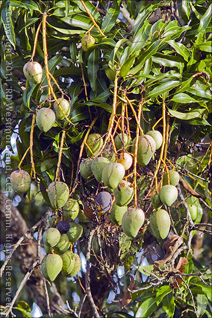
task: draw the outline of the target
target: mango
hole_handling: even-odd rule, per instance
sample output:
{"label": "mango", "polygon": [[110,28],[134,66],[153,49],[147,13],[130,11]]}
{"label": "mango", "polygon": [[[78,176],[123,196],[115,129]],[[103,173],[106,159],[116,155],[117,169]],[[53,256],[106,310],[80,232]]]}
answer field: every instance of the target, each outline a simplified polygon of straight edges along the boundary
{"label": "mango", "polygon": [[67,234],[62,234],[60,240],[54,248],[54,252],[57,254],[62,254],[66,252],[69,248],[70,247],[70,243],[69,238]]}
{"label": "mango", "polygon": [[125,170],[123,165],[119,163],[109,163],[103,168],[102,175],[102,180],[105,186],[107,186],[113,189],[117,187],[119,182],[122,180],[125,174]]}
{"label": "mango", "polygon": [[48,229],[44,231],[43,236],[43,241],[45,245],[50,245],[52,247],[56,246],[60,240],[61,236],[61,235],[58,229],[54,228],[50,228],[52,227],[48,228]]}
{"label": "mango", "polygon": [[125,170],[127,170],[132,166],[133,160],[132,156],[128,153],[127,152],[123,152],[123,153],[118,154],[118,157],[117,162],[122,164],[124,166]]}
{"label": "mango", "polygon": [[100,150],[103,145],[103,140],[100,134],[94,133],[88,136],[86,143],[86,151],[87,157],[94,157]]}
{"label": "mango", "polygon": [[53,107],[56,114],[56,116],[57,120],[61,120],[65,119],[65,116],[68,116],[70,113],[71,108],[70,105],[69,101],[64,98],[60,97],[62,98],[58,98],[59,106],[58,103],[56,101],[54,102]]}
{"label": "mango", "polygon": [[109,216],[110,220],[116,225],[120,225],[122,224],[122,220],[123,216],[127,210],[129,208],[126,206],[119,206],[114,202],[111,209]]}
{"label": "mango", "polygon": [[79,210],[79,205],[77,200],[71,198],[70,197],[64,206],[63,209],[63,213],[64,217],[68,220],[73,220],[78,216]]}
{"label": "mango", "polygon": [[74,267],[72,271],[70,272],[69,276],[73,277],[77,275],[80,270],[81,266],[81,260],[79,255],[75,253],[74,254],[75,261],[74,263]]}
{"label": "mango", "polygon": [[105,166],[110,162],[107,158],[103,157],[97,157],[92,160],[91,167],[92,172],[95,178],[98,182],[101,182],[102,180],[102,171]]}
{"label": "mango", "polygon": [[[156,145],[155,141],[151,136],[147,135],[142,135],[144,136],[140,136],[138,141],[138,145],[137,160],[138,164],[143,165],[147,165],[151,159],[156,149]],[[134,153],[135,151],[135,146],[134,148],[135,141],[136,139],[133,140],[132,152]]]}
{"label": "mango", "polygon": [[104,213],[108,212],[111,208],[112,204],[112,197],[110,193],[106,191],[102,191],[97,194],[95,201],[96,206],[99,213]]}
{"label": "mango", "polygon": [[166,185],[162,187],[159,193],[160,199],[162,203],[168,206],[171,206],[176,200],[178,196],[178,191],[176,187],[172,185]]}
{"label": "mango", "polygon": [[68,200],[69,196],[69,189],[66,183],[58,181],[55,181],[51,183],[50,184],[48,187],[48,196],[52,207],[55,208],[61,208],[65,205]]}
{"label": "mango", "polygon": [[40,83],[42,79],[43,71],[42,66],[37,62],[28,62],[24,65],[23,70],[23,72],[25,76],[31,83],[36,84]]}
{"label": "mango", "polygon": [[111,143],[110,143],[108,144],[107,144],[103,150],[102,155],[104,157],[108,159],[110,163],[111,162],[115,162],[116,157],[115,155],[115,151],[114,153],[113,147]]}
{"label": "mango", "polygon": [[158,240],[165,239],[169,233],[170,229],[170,224],[171,224],[169,215],[166,210],[162,209],[160,209],[153,212],[150,217],[150,227],[153,234]]}
{"label": "mango", "polygon": [[[171,170],[169,170],[170,185],[176,186],[179,183],[180,177],[179,173],[173,169]],[[167,185],[168,183],[168,178],[167,173],[166,171],[163,175],[163,185]]]}
{"label": "mango", "polygon": [[125,206],[129,204],[132,200],[134,195],[134,188],[130,182],[122,180],[114,190],[113,193],[114,191],[115,200],[115,204],[119,206]]}
{"label": "mango", "polygon": [[134,238],[136,237],[139,231],[143,224],[145,219],[145,215],[142,209],[138,208],[129,208],[125,213],[123,216],[122,221],[122,228],[124,233],[128,236]]}
{"label": "mango", "polygon": [[81,41],[82,46],[82,50],[84,51],[88,51],[95,43],[95,41],[94,37],[89,34],[85,34],[87,35],[84,35]]}
{"label": "mango", "polygon": [[160,199],[159,193],[154,193],[156,194],[152,195],[151,200],[151,202],[154,208],[157,209],[163,205],[163,204]]}
{"label": "mango", "polygon": [[80,172],[81,176],[85,179],[87,179],[93,175],[93,173],[91,169],[91,166],[92,160],[88,159],[83,159],[80,164]]}
{"label": "mango", "polygon": [[54,112],[52,109],[43,107],[38,110],[36,116],[36,123],[38,127],[42,132],[46,132],[50,130],[54,124],[56,120],[56,117]]}
{"label": "mango", "polygon": [[24,170],[16,170],[11,173],[10,178],[11,183],[16,193],[21,194],[27,192],[30,188],[31,182],[31,178],[29,174],[29,173]]}
{"label": "mango", "polygon": [[148,131],[146,135],[148,135],[152,137],[155,141],[156,145],[156,150],[160,148],[162,144],[163,140],[163,136],[162,135],[159,131],[155,130],[151,130],[149,131]]}
{"label": "mango", "polygon": [[118,133],[120,134],[116,135],[115,140],[114,138],[115,145],[117,149],[118,150],[123,149],[128,150],[130,146],[131,142],[131,137],[128,135],[124,133]]}
{"label": "mango", "polygon": [[68,276],[69,276],[72,271],[73,271],[75,263],[75,256],[73,252],[71,251],[66,251],[65,253],[61,255],[62,261],[63,259],[63,264],[62,269],[65,275]]}
{"label": "mango", "polygon": [[61,272],[63,264],[63,261],[60,255],[56,254],[47,254],[43,259],[41,263],[41,271],[44,277],[51,282],[55,280],[59,273]]}
{"label": "mango", "polygon": [[83,228],[79,223],[71,222],[70,224],[70,228],[68,232],[67,231],[68,238],[69,236],[69,241],[72,243],[74,243],[82,236],[83,232]]}
{"label": "mango", "polygon": [[191,217],[194,222],[196,220],[198,215],[198,211],[199,199],[193,196],[189,196],[191,197],[186,198],[186,200],[185,200],[188,206]]}

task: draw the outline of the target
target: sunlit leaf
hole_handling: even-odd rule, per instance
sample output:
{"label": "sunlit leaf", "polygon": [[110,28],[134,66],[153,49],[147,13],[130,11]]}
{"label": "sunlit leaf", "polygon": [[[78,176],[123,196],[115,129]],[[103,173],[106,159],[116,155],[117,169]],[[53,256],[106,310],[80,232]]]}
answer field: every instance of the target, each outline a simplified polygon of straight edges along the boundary
{"label": "sunlit leaf", "polygon": [[148,299],[141,303],[141,304],[138,309],[136,313],[135,318],[147,318],[152,315],[152,313],[156,310],[157,306],[155,299],[153,297],[149,297]]}
{"label": "sunlit leaf", "polygon": [[187,62],[190,56],[190,53],[188,49],[181,43],[178,43],[173,40],[170,40],[166,42],[175,49],[177,53],[179,53]]}
{"label": "sunlit leaf", "polygon": [[115,24],[120,11],[118,6],[116,6],[108,9],[106,15],[103,20],[103,22],[101,28],[102,32],[105,34],[110,31],[112,27],[114,27]]}
{"label": "sunlit leaf", "polygon": [[180,82],[178,81],[173,81],[175,80],[171,81],[170,81],[163,84],[159,85],[153,89],[154,90],[148,92],[146,96],[148,98],[152,97],[151,98],[161,95],[166,92],[169,91],[174,88],[180,85]]}
{"label": "sunlit leaf", "polygon": [[196,102],[196,100],[187,94],[183,93],[181,93],[174,95],[174,96],[171,100],[175,102],[184,103],[189,103]]}
{"label": "sunlit leaf", "polygon": [[212,4],[210,4],[207,10],[200,20],[200,23],[198,28],[198,32],[206,32],[206,29],[211,20],[212,10]]}
{"label": "sunlit leaf", "polygon": [[198,109],[188,112],[180,112],[175,110],[169,109],[168,108],[169,113],[174,117],[182,120],[190,120],[198,117],[202,115],[205,110],[206,109]]}

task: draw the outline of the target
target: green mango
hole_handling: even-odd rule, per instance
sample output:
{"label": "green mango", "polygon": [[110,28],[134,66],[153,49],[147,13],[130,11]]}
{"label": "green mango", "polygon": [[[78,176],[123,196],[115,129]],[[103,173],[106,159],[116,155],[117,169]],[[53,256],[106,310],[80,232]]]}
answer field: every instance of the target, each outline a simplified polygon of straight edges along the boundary
{"label": "green mango", "polygon": [[108,159],[110,163],[111,162],[115,162],[116,158],[115,153],[113,149],[113,147],[111,143],[110,143],[108,144],[107,144],[103,150],[102,155],[102,157],[104,157]]}
{"label": "green mango", "polygon": [[154,193],[156,194],[152,195],[151,200],[151,202],[154,208],[157,209],[163,205],[163,204],[160,199],[159,193]]}
{"label": "green mango", "polygon": [[199,199],[193,196],[189,196],[191,197],[186,198],[186,200],[185,200],[188,206],[191,217],[194,222],[197,219],[198,213]]}
{"label": "green mango", "polygon": [[66,252],[69,248],[70,247],[70,243],[69,238],[67,234],[62,234],[60,240],[54,248],[54,252],[57,254],[62,254]]}
{"label": "green mango", "polygon": [[91,169],[91,165],[92,161],[91,159],[83,159],[80,164],[80,172],[81,176],[85,179],[87,179],[93,175],[93,173]]}
{"label": "green mango", "polygon": [[95,43],[95,41],[94,37],[89,34],[85,34],[87,35],[84,35],[81,41],[82,46],[82,50],[84,51],[88,51]]}
{"label": "green mango", "polygon": [[92,172],[95,178],[98,182],[101,182],[102,180],[102,171],[105,166],[110,162],[107,158],[103,157],[97,157],[92,160],[91,167]]}
{"label": "green mango", "polygon": [[131,142],[132,141],[130,136],[124,133],[120,133],[117,135],[116,136],[114,140],[117,150],[120,150],[124,148],[126,150],[128,150],[130,146]]}
{"label": "green mango", "polygon": [[109,163],[103,168],[102,175],[102,180],[105,186],[107,186],[113,189],[117,187],[119,183],[123,178],[125,174],[125,169],[123,165],[119,163]]}
{"label": "green mango", "polygon": [[64,204],[63,211],[64,217],[68,220],[73,220],[78,216],[79,210],[79,205],[77,200],[70,198],[69,198],[65,205]]}
{"label": "green mango", "polygon": [[[138,142],[137,163],[141,165],[147,165],[151,159],[156,149],[156,145],[155,141],[151,136],[147,135],[142,135],[144,136],[140,136]],[[133,140],[132,152],[135,153],[135,143],[136,139]]]}
{"label": "green mango", "polygon": [[170,206],[175,202],[178,197],[178,191],[176,187],[172,185],[166,185],[162,187],[159,193],[160,199],[162,203],[168,206]]}
{"label": "green mango", "polygon": [[42,66],[37,62],[35,61],[31,61],[26,63],[23,68],[23,72],[25,76],[31,83],[36,84],[41,83],[43,72]]}
{"label": "green mango", "polygon": [[69,236],[69,241],[72,243],[74,243],[82,236],[83,232],[83,228],[79,223],[71,222],[70,224],[70,228],[68,232],[67,231],[68,238]]}
{"label": "green mango", "polygon": [[163,136],[162,135],[159,131],[155,130],[151,130],[149,131],[148,131],[146,135],[148,135],[152,137],[155,141],[156,145],[156,150],[160,148],[162,144],[163,140]]}
{"label": "green mango", "polygon": [[122,220],[123,216],[127,210],[129,208],[126,206],[119,206],[114,203],[113,203],[109,216],[110,220],[116,225],[120,225],[122,224]]}
{"label": "green mango", "polygon": [[61,208],[65,205],[68,200],[69,196],[69,189],[66,183],[58,181],[53,181],[48,187],[48,196],[52,207],[55,208]]}
{"label": "green mango", "polygon": [[56,246],[59,242],[61,238],[61,235],[58,229],[54,228],[50,228],[52,227],[48,228],[48,229],[44,231],[43,236],[43,241],[45,245],[48,245],[52,247]]}
{"label": "green mango", "polygon": [[[171,170],[169,170],[170,185],[176,186],[179,183],[180,177],[179,173],[173,169]],[[167,185],[168,183],[168,178],[167,173],[166,171],[163,175],[163,185]]]}
{"label": "green mango", "polygon": [[59,106],[58,103],[56,101],[54,102],[53,107],[56,114],[56,116],[57,120],[61,120],[65,119],[65,114],[67,117],[70,113],[71,107],[70,108],[70,103],[65,99],[61,97],[62,98],[58,98]]}
{"label": "green mango", "polygon": [[30,188],[31,182],[31,178],[29,174],[29,173],[24,170],[16,170],[11,173],[10,178],[11,183],[16,193],[21,194],[27,192]]}
{"label": "green mango", "polygon": [[121,206],[125,206],[129,204],[132,200],[134,195],[134,188],[130,182],[122,180],[114,190],[115,201],[116,205]]}
{"label": "green mango", "polygon": [[125,213],[123,216],[122,221],[122,228],[124,233],[128,236],[134,238],[136,237],[139,231],[143,224],[145,219],[145,216],[144,211],[138,208],[129,208]]}
{"label": "green mango", "polygon": [[36,114],[36,123],[38,127],[42,132],[46,132],[50,130],[55,123],[56,119],[56,118],[55,114],[53,110],[49,108],[44,107],[40,109],[39,109]]}
{"label": "green mango", "polygon": [[68,276],[69,276],[72,271],[73,271],[75,264],[75,256],[73,252],[69,250],[70,251],[66,251],[63,255],[62,253],[61,257],[63,261],[63,264],[62,269],[65,275]]}
{"label": "green mango", "polygon": [[[87,155],[87,157],[91,158],[98,154],[98,153],[103,145],[103,140],[100,134],[94,133],[88,136],[86,143],[86,147],[85,147]],[[89,147],[89,148],[87,147],[88,145]]]}
{"label": "green mango", "polygon": [[46,254],[41,263],[41,271],[44,277],[48,280],[52,282],[53,282],[61,271],[62,270],[63,262],[63,261],[60,255],[56,254],[48,254],[47,256]]}
{"label": "green mango", "polygon": [[169,233],[170,229],[170,224],[171,224],[169,215],[166,210],[162,209],[160,209],[153,212],[150,217],[150,227],[153,234],[158,240],[165,239]]}
{"label": "green mango", "polygon": [[74,263],[74,267],[72,271],[70,272],[69,276],[73,277],[77,275],[80,270],[81,266],[81,260],[79,255],[75,253],[74,254],[75,261]]}

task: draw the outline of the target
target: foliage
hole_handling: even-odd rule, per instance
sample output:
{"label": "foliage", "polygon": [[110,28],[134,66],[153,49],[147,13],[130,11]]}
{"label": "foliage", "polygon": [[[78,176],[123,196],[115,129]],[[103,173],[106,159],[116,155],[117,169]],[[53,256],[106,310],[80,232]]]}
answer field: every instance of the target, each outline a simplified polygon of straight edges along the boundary
{"label": "foliage", "polygon": [[[105,1],[71,0],[61,1],[3,0],[1,7],[1,70],[0,74],[1,96],[1,117],[2,183],[2,187],[16,204],[30,228],[43,217],[51,204],[46,190],[51,182],[58,180],[65,182],[69,188],[71,197],[77,200],[80,206],[78,221],[83,227],[83,235],[72,247],[87,263],[86,269],[82,268],[77,277],[68,279],[61,273],[54,282],[63,300],[70,303],[65,313],[71,317],[78,314],[85,301],[84,294],[97,305],[96,312],[91,304],[85,317],[161,317],[210,317],[212,313],[210,257],[211,213],[212,209],[211,192],[212,127],[211,80],[211,14],[212,6],[211,1],[199,1],[183,0],[178,3],[174,1]],[[129,206],[137,206],[145,212],[146,221],[135,238],[126,237],[121,226],[114,225],[109,218],[109,213],[101,214],[95,205],[96,194],[104,188],[103,183],[99,183],[92,177],[86,180],[81,177],[79,168],[81,160],[85,158],[88,134],[97,133],[103,137],[103,147],[97,155],[101,155],[106,151],[118,155],[114,140],[117,133],[125,133],[135,139],[155,128],[163,134],[163,142],[147,166],[136,165],[136,146],[129,150],[135,163],[127,172],[125,179],[134,185],[134,199]],[[162,186],[164,172],[174,168],[179,172],[178,199],[171,207],[166,207],[172,222],[170,235],[175,235],[175,242],[165,251],[163,247],[165,240],[156,240],[150,231],[149,220],[153,209],[151,198]],[[57,121],[49,131],[41,132],[35,122],[36,113],[40,107],[53,108],[53,103],[62,96],[70,101],[71,113],[61,121]],[[31,190],[25,195],[18,195],[6,188],[6,179],[12,171],[5,171],[8,163],[13,170],[22,169],[30,173],[32,180]],[[44,69],[41,83],[34,84],[25,79],[22,68],[29,60],[38,61]],[[31,317],[32,298],[26,296],[23,302],[21,296],[15,307],[25,317]],[[197,206],[198,212],[196,220],[192,221],[185,199],[191,195],[198,198]],[[83,51],[80,42],[87,32],[95,38],[95,44],[87,51]],[[195,234],[198,228],[204,236],[201,254],[196,255]],[[62,217],[62,209],[53,209],[52,213]],[[182,257],[187,260],[184,267],[179,266]],[[14,272],[14,294],[18,278]],[[90,281],[92,296],[88,292],[88,276]],[[46,228],[36,229],[37,235]],[[171,249],[179,243],[177,251]],[[75,306],[78,311],[73,314]]]}

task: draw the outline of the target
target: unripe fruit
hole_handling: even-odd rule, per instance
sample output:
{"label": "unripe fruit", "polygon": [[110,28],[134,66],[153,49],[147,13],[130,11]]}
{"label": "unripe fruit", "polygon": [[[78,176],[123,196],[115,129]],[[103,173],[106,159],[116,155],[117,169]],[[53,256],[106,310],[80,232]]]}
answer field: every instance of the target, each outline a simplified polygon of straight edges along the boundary
{"label": "unripe fruit", "polygon": [[[174,170],[169,170],[170,185],[176,186],[179,182],[180,178],[180,176],[178,172]],[[166,171],[163,175],[163,185],[167,185],[168,183],[168,178],[167,173]]]}
{"label": "unripe fruit", "polygon": [[186,200],[185,200],[188,206],[191,217],[194,222],[196,220],[198,215],[198,211],[199,199],[193,196],[189,196],[191,197],[186,198]]}
{"label": "unripe fruit", "polygon": [[[61,97],[62,98],[58,98],[58,103],[59,101],[60,107],[56,101],[55,101],[53,105],[57,120],[63,120],[65,118],[65,114],[67,117],[70,113],[71,108],[70,107],[70,103],[65,99]],[[61,109],[62,107],[62,111]]]}
{"label": "unripe fruit", "polygon": [[104,168],[102,172],[102,180],[105,186],[107,186],[113,189],[117,187],[119,182],[122,180],[125,174],[125,170],[123,165],[119,163],[108,163]]}
{"label": "unripe fruit", "polygon": [[63,264],[62,269],[65,275],[68,276],[69,276],[73,269],[74,269],[75,261],[75,257],[73,252],[71,251],[66,251],[65,253],[61,255],[62,261],[63,259]]}
{"label": "unripe fruit", "polygon": [[[147,165],[151,159],[156,149],[156,145],[155,141],[152,137],[148,135],[143,135],[145,136],[140,136],[138,141],[138,145],[137,160],[138,164],[143,165]],[[135,149],[134,145],[135,143],[135,139],[133,141],[133,145],[132,150],[134,153]]]}
{"label": "unripe fruit", "polygon": [[55,114],[53,110],[52,109],[43,107],[44,108],[39,109],[36,115],[36,123],[38,127],[42,132],[46,132],[49,131],[54,124],[56,120]]}
{"label": "unripe fruit", "polygon": [[154,194],[151,198],[151,201],[154,208],[157,209],[163,205],[163,204],[160,199],[160,197],[158,193]]}
{"label": "unripe fruit", "polygon": [[130,143],[131,143],[131,139],[129,135],[120,133],[117,135],[116,136],[114,140],[115,141],[115,145],[118,151],[119,150],[125,148],[126,150],[129,149]]}
{"label": "unripe fruit", "polygon": [[112,197],[110,193],[106,191],[103,191],[98,193],[96,199],[95,198],[95,203],[97,207],[98,212],[100,213],[104,213],[108,212],[111,208],[112,204]]}
{"label": "unripe fruit", "polygon": [[149,131],[148,131],[146,135],[150,135],[155,141],[156,145],[156,150],[160,148],[162,144],[163,138],[162,134],[159,131],[155,130],[151,130]]}
{"label": "unripe fruit", "polygon": [[102,156],[108,159],[110,163],[111,162],[115,162],[115,155],[112,144],[110,143],[111,144],[107,144],[104,149],[102,153]]}
{"label": "unripe fruit", "polygon": [[77,275],[80,270],[81,266],[81,260],[79,255],[75,253],[74,252],[75,264],[74,262],[74,267],[70,274],[68,275],[72,277],[73,277]]}
{"label": "unripe fruit", "polygon": [[68,238],[69,236],[69,240],[71,243],[75,243],[82,235],[83,231],[83,227],[78,223],[73,222],[71,223],[70,224],[70,228],[68,232],[67,231]]}
{"label": "unripe fruit", "polygon": [[30,188],[31,181],[31,177],[30,177],[29,173],[24,170],[16,170],[11,173],[10,178],[11,183],[15,191],[16,192],[20,194],[23,193],[27,192]]}
{"label": "unripe fruit", "polygon": [[57,224],[57,228],[61,234],[63,234],[67,233],[70,227],[70,223],[67,221],[61,221]]}
{"label": "unripe fruit", "polygon": [[109,160],[107,158],[103,157],[98,157],[94,159],[93,158],[91,165],[91,169],[95,178],[98,182],[101,182],[102,180],[102,171],[105,166],[109,163]]}
{"label": "unripe fruit", "polygon": [[43,275],[47,280],[54,281],[62,269],[63,263],[61,256],[57,254],[47,254],[43,259],[41,263],[41,271]]}
{"label": "unripe fruit", "polygon": [[54,252],[57,254],[62,254],[66,252],[69,248],[70,246],[70,242],[68,237],[67,234],[62,234],[60,240],[54,248]]}
{"label": "unripe fruit", "polygon": [[[103,145],[103,140],[100,134],[94,133],[95,134],[90,134],[87,139],[86,144],[89,146],[87,147],[86,145],[86,152],[88,157],[94,157],[100,150]],[[90,147],[91,151],[89,149]]]}
{"label": "unripe fruit", "polygon": [[83,51],[87,51],[95,44],[95,40],[94,37],[89,34],[88,34],[84,35],[84,36],[81,41]]}
{"label": "unripe fruit", "polygon": [[52,207],[55,208],[59,208],[63,207],[66,203],[68,199],[69,195],[69,189],[66,183],[58,181],[53,181],[48,187],[48,196]]}
{"label": "unripe fruit", "polygon": [[91,166],[92,160],[88,159],[85,159],[81,161],[80,166],[80,173],[83,178],[87,179],[92,176],[93,172],[92,174]]}
{"label": "unripe fruit", "polygon": [[27,79],[32,83],[37,84],[41,82],[42,78],[43,70],[42,71],[42,66],[37,62],[28,62],[24,65],[23,70],[24,74]]}
{"label": "unripe fruit", "polygon": [[119,206],[114,203],[116,202],[114,202],[110,212],[110,215],[109,216],[111,221],[116,225],[120,225],[122,224],[122,220],[123,216],[127,210],[127,206]]}
{"label": "unripe fruit", "polygon": [[160,199],[162,203],[168,206],[171,206],[176,200],[178,196],[178,191],[176,187],[171,185],[166,185],[162,187],[159,193]]}
{"label": "unripe fruit", "polygon": [[71,198],[69,199],[68,199],[67,203],[64,205],[63,210],[64,217],[69,220],[73,220],[78,216],[79,210],[79,205],[77,201],[78,200],[75,200]]}
{"label": "unripe fruit", "polygon": [[167,236],[169,232],[170,228],[170,224],[171,224],[169,215],[166,210],[162,209],[160,209],[153,212],[150,217],[150,227],[153,234],[157,239],[165,239]]}
{"label": "unripe fruit", "polygon": [[122,164],[124,166],[125,170],[127,170],[132,166],[133,160],[131,155],[125,152],[125,153],[118,154],[118,158],[117,162]]}
{"label": "unripe fruit", "polygon": [[122,222],[122,228],[124,233],[128,236],[134,238],[136,237],[139,231],[143,224],[145,219],[145,216],[144,211],[138,208],[129,208],[125,214],[123,215]]}
{"label": "unripe fruit", "polygon": [[132,200],[134,195],[134,189],[131,183],[126,181],[122,180],[114,190],[115,202],[118,206],[125,206],[129,204]]}
{"label": "unripe fruit", "polygon": [[56,246],[60,240],[61,236],[61,235],[58,229],[54,228],[48,228],[45,232],[44,230],[43,237],[43,241],[45,245],[50,245],[52,247]]}

